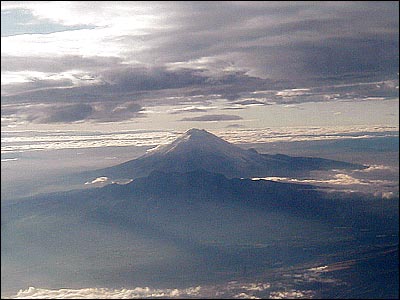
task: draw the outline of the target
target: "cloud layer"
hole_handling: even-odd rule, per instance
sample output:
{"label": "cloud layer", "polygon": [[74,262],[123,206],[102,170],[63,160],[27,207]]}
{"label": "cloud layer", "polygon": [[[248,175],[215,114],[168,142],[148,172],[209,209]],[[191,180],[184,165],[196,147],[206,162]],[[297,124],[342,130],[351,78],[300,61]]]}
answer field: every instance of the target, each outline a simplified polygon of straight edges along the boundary
{"label": "cloud layer", "polygon": [[[197,298],[207,299],[211,298],[234,299],[311,299],[320,296],[316,290],[304,289],[304,287],[314,284],[340,288],[348,284],[337,278],[333,277],[332,271],[338,270],[338,266],[333,265],[319,265],[309,268],[299,268],[288,270],[282,270],[282,276],[275,278],[270,282],[260,281],[248,282],[236,280],[213,285],[195,286],[187,288],[165,288],[161,289],[146,287],[140,287],[119,289],[99,288],[90,288],[72,289],[68,288],[60,289],[47,289],[31,287],[20,291],[10,298],[15,299],[95,299],[118,299],[171,298],[177,298],[181,299],[188,298]],[[352,267],[355,261],[340,262],[346,267]]]}
{"label": "cloud layer", "polygon": [[[66,2],[59,4],[48,2],[26,2],[5,2],[2,6],[2,21],[7,25],[2,33],[2,103],[9,105],[46,104],[40,107],[41,116],[19,110],[15,113],[27,122],[66,123],[79,121],[112,122],[137,118],[137,110],[114,113],[113,108],[132,102],[144,108],[157,104],[174,105],[191,102],[193,96],[203,96],[203,104],[210,105],[205,101],[215,98],[227,100],[228,108],[242,109],[252,105],[284,104],[327,101],[398,98],[398,2],[321,2],[317,3],[295,2],[99,2],[93,5],[88,2]],[[99,113],[97,107],[106,106],[109,112]]]}
{"label": "cloud layer", "polygon": [[[105,147],[120,146],[156,146],[171,143],[184,132],[182,131],[154,131],[132,130],[122,132],[108,131],[101,132],[81,131],[48,131],[16,132],[4,130],[2,139],[1,154],[30,151],[64,149],[71,149]],[[394,127],[368,127],[364,126],[344,127],[311,127],[287,128],[241,129],[234,125],[233,129],[216,131],[211,132],[232,143],[241,144],[262,143],[285,142],[308,141],[349,139],[364,139],[380,137],[398,137],[398,128]],[[368,169],[366,169],[362,172],[371,172],[383,166],[372,166]]]}
{"label": "cloud layer", "polygon": [[224,285],[210,286],[203,286],[191,287],[184,289],[157,289],[146,287],[137,287],[133,289],[116,289],[98,288],[64,289],[54,290],[31,287],[25,290],[21,290],[11,299],[142,299],[146,298],[157,299],[169,299],[176,298],[180,299],[195,298],[217,298],[246,299],[264,299],[268,294],[270,299],[283,299],[287,298],[298,299],[311,299],[316,293],[310,290],[299,290],[293,289],[276,291],[276,287],[270,293],[271,284],[262,282],[248,283],[241,283],[236,281],[232,281]]}

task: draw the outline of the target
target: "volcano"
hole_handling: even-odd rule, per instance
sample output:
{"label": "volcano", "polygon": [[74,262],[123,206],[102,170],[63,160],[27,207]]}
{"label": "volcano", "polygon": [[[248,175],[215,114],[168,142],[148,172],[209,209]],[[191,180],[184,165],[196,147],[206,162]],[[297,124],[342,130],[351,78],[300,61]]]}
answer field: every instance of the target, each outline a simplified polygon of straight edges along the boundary
{"label": "volcano", "polygon": [[136,159],[114,166],[84,173],[87,180],[104,176],[114,179],[133,179],[147,176],[154,171],[160,171],[168,173],[174,172],[183,173],[199,170],[222,174],[229,178],[244,178],[274,176],[296,176],[306,174],[310,171],[317,170],[344,169],[362,169],[366,166],[351,163],[320,158],[300,157],[293,157],[281,154],[262,154],[253,149],[245,149],[228,142],[205,130],[195,129],[190,129],[171,143],[166,145],[161,145],[149,151],[144,155]]}

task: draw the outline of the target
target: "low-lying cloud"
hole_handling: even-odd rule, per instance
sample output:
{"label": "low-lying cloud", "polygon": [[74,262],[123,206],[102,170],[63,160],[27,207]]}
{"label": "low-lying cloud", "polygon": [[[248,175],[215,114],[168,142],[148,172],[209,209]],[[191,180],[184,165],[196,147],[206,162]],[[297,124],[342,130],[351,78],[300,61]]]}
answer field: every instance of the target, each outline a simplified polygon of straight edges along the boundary
{"label": "low-lying cloud", "polygon": [[85,185],[94,184],[102,183],[103,184],[109,182],[110,182],[109,178],[104,176],[105,177],[99,177],[91,181],[85,182]]}
{"label": "low-lying cloud", "polygon": [[[317,295],[317,291],[309,289],[304,289],[303,285],[316,284],[321,284],[340,287],[347,284],[339,279],[334,277],[332,271],[338,270],[334,263],[331,265],[317,265],[313,267],[282,271],[282,277],[274,278],[271,282],[261,281],[244,281],[236,280],[212,285],[194,286],[186,288],[161,288],[141,287],[117,289],[103,288],[90,288],[72,289],[68,288],[58,289],[47,289],[31,287],[27,289],[23,289],[9,298],[16,299],[95,299],[123,299],[166,298],[170,299],[175,298],[197,298],[208,299],[212,298],[231,299],[312,299]],[[352,260],[341,264],[352,266]]]}
{"label": "low-lying cloud", "polygon": [[272,287],[271,284],[263,282],[247,283],[243,283],[236,281],[232,281],[225,284],[210,286],[199,286],[180,289],[176,288],[171,289],[169,288],[160,289],[147,287],[138,287],[131,289],[87,288],[77,289],[69,289],[67,288],[55,290],[31,287],[25,290],[21,290],[15,295],[9,298],[16,299],[142,299],[146,298],[157,299],[170,299],[177,298],[181,299],[194,298],[214,298],[237,299],[263,299],[267,298],[278,299],[289,297],[294,299],[313,298],[315,292],[308,290],[299,290],[291,289],[287,290],[282,288]]}
{"label": "low-lying cloud", "polygon": [[333,174],[332,178],[326,179],[301,179],[281,177],[275,177],[255,178],[251,178],[254,180],[263,180],[261,179],[267,180],[287,182],[295,183],[316,184],[341,185],[347,186],[360,185],[368,185],[375,184],[373,185],[382,184],[390,184],[393,182],[386,180],[380,180],[362,179],[356,178],[348,174]]}
{"label": "low-lying cloud", "polygon": [[[398,179],[392,177],[391,180],[386,179],[382,179],[380,173],[379,173],[374,176],[369,172],[364,172],[364,170],[358,171],[352,171],[352,173],[340,173],[342,170],[334,170],[330,171],[318,171],[310,175],[308,179],[300,178],[274,177],[256,178],[252,178],[252,180],[267,180],[279,182],[285,182],[299,184],[311,184],[319,187],[323,187],[329,191],[356,192],[366,193],[380,198],[387,199],[395,198],[399,196],[398,183]],[[383,170],[390,170],[388,167]]]}
{"label": "low-lying cloud", "polygon": [[105,176],[101,176],[96,178],[91,181],[89,181],[85,182],[85,185],[92,185],[99,186],[103,186],[107,184],[114,184],[112,183],[121,184],[127,184],[133,181],[133,179],[127,179],[114,181]]}
{"label": "low-lying cloud", "polygon": [[67,289],[53,290],[30,287],[26,290],[22,290],[12,297],[14,299],[132,299],[155,298],[181,298],[197,296],[202,288],[198,287],[185,289],[180,290],[178,289],[154,289],[147,287],[139,287],[132,289],[117,289],[95,288],[73,289]]}

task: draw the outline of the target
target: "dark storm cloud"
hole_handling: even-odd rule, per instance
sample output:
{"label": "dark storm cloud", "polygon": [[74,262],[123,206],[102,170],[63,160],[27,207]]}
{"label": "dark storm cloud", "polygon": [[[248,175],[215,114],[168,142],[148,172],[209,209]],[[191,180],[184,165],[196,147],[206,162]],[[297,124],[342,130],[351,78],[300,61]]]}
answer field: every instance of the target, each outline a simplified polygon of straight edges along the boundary
{"label": "dark storm cloud", "polygon": [[[259,5],[240,5],[229,3],[213,3],[177,5],[182,15],[176,22],[181,26],[170,33],[169,37],[154,35],[154,41],[149,37],[148,43],[154,43],[152,52],[145,51],[137,53],[143,60],[150,60],[155,51],[158,55],[157,60],[166,62],[194,60],[202,57],[217,56],[222,59],[234,61],[237,66],[252,70],[255,74],[283,78],[290,80],[311,79],[321,74],[320,66],[328,62],[327,68],[334,67],[333,72],[339,71],[338,74],[348,72],[344,67],[347,62],[355,61],[354,56],[376,58],[368,64],[363,64],[361,69],[357,68],[351,70],[361,75],[365,70],[374,71],[381,65],[398,63],[398,15],[398,4],[391,2],[382,4],[378,3],[332,2],[307,3],[289,2],[284,4],[271,2]],[[324,52],[328,46],[331,50],[327,57]],[[370,40],[375,40],[374,45],[367,47]],[[387,53],[383,56],[376,55],[378,51]],[[385,72],[393,75],[393,67]],[[308,66],[313,60],[316,66]],[[380,50],[375,49],[376,44],[380,45]],[[335,59],[339,65],[335,68]]]}
{"label": "dark storm cloud", "polygon": [[243,105],[243,106],[250,105],[264,105],[266,104],[262,102],[254,99],[245,99],[247,100],[236,101],[232,103],[234,104]]}
{"label": "dark storm cloud", "polygon": [[114,122],[132,119],[135,118],[145,117],[146,116],[142,113],[143,109],[139,104],[132,102],[127,102],[125,103],[117,103],[119,104],[111,103],[101,103],[93,104],[95,110],[93,114],[88,117],[88,120],[91,120],[95,122]]}
{"label": "dark storm cloud", "polygon": [[216,121],[224,121],[239,120],[243,119],[239,116],[235,115],[226,115],[222,114],[220,115],[206,115],[195,117],[190,117],[181,119],[181,121],[201,121],[205,122]]}
{"label": "dark storm cloud", "polygon": [[189,86],[205,84],[207,81],[207,77],[202,75],[202,71],[199,71],[187,69],[183,69],[175,71],[170,71],[160,67],[153,68],[139,67],[127,67],[129,68],[112,69],[101,74],[104,81],[111,84],[115,88],[124,91],[140,91],[179,88]]}
{"label": "dark storm cloud", "polygon": [[[199,2],[169,2],[127,3],[108,16],[109,6],[99,3],[95,8],[83,2],[75,7],[77,15],[84,8],[102,15],[111,28],[115,18],[130,6],[136,6],[161,20],[160,24],[148,28],[139,34],[124,31],[105,38],[103,43],[115,43],[121,51],[113,57],[95,54],[91,55],[16,56],[12,53],[2,54],[2,72],[34,71],[61,75],[55,80],[44,77],[32,78],[27,82],[4,84],[2,90],[2,103],[71,103],[93,106],[92,104],[116,107],[127,102],[135,102],[141,107],[157,104],[180,104],[177,96],[187,103],[191,96],[202,94],[205,104],[208,96],[217,94],[238,109],[240,105],[279,103],[283,104],[309,102],[360,99],[371,97],[398,98],[396,85],[388,87],[378,82],[398,82],[399,53],[398,30],[399,25],[398,2],[269,2]],[[117,114],[110,109],[110,117],[106,118],[104,109],[101,119],[117,120],[116,115],[127,119],[131,112]],[[310,88],[308,93],[279,92],[298,88]],[[73,78],[62,76],[63,72],[73,72]],[[251,93],[261,90],[270,91],[264,95]],[[91,118],[93,112],[81,117],[85,120]],[[337,87],[343,83],[352,85],[345,87]],[[95,26],[93,32],[100,28]]]}
{"label": "dark storm cloud", "polygon": [[244,128],[247,127],[241,124],[230,124],[224,127],[227,128]]}
{"label": "dark storm cloud", "polygon": [[10,71],[14,72],[34,70],[40,72],[47,72],[54,73],[67,71],[77,69],[89,71],[99,70],[113,68],[117,67],[123,60],[117,57],[85,57],[77,55],[68,55],[57,57],[22,57],[18,58],[8,55],[1,55],[1,72]]}
{"label": "dark storm cloud", "polygon": [[390,36],[382,35],[379,37],[369,37],[365,39],[357,38],[340,38],[328,39],[323,42],[315,43],[305,43],[297,45],[297,51],[300,49],[302,53],[308,53],[303,57],[304,67],[308,73],[318,77],[337,76],[339,80],[345,75],[350,74],[370,75],[373,74],[396,74],[398,70],[399,60],[398,54],[399,45],[398,40]]}
{"label": "dark storm cloud", "polygon": [[49,109],[48,116],[38,119],[38,123],[48,123],[67,122],[71,122],[83,120],[89,116],[93,112],[93,108],[89,105],[85,104],[75,104],[73,105],[69,105],[61,107],[53,107]]}
{"label": "dark storm cloud", "polygon": [[[48,101],[52,103],[69,101],[70,102],[115,102],[128,101],[134,99],[142,100],[145,105],[147,99],[159,91],[166,90],[163,94],[168,95],[168,90],[175,91],[181,95],[216,94],[221,94],[224,99],[232,100],[240,98],[239,93],[272,86],[270,80],[262,80],[237,71],[227,72],[217,77],[207,74],[206,70],[181,69],[171,70],[164,67],[149,68],[143,67],[118,67],[98,73],[98,78],[81,79],[90,83],[82,86],[72,87],[70,79],[65,79],[62,86],[71,86],[66,89],[52,88],[57,85],[57,80],[41,80],[35,78],[33,82],[29,82],[6,85],[2,96],[3,103],[22,103],[35,102],[40,103]],[[96,79],[96,83],[89,82]],[[167,100],[164,104],[170,104]],[[16,91],[24,91],[19,93]]]}
{"label": "dark storm cloud", "polygon": [[[73,83],[71,79],[45,79],[31,78],[29,82],[18,83],[3,85],[1,91],[2,95],[13,94],[21,94],[27,95],[21,97],[28,100],[31,94],[30,92],[41,90],[48,90],[54,88],[58,89],[59,88],[70,87],[74,87]],[[3,100],[7,103],[7,97],[5,96]],[[41,102],[42,102],[48,98],[44,98]],[[45,94],[47,92],[42,92]]]}
{"label": "dark storm cloud", "polygon": [[42,104],[26,106],[22,105],[2,108],[1,113],[2,117],[9,118],[16,118],[15,121],[26,121],[39,124],[60,123],[70,123],[82,121],[103,122],[113,122],[132,119],[132,118],[145,117],[142,113],[142,108],[139,104],[132,102],[118,104],[114,103],[96,103],[84,104],[80,103],[72,104],[50,104],[44,105]]}

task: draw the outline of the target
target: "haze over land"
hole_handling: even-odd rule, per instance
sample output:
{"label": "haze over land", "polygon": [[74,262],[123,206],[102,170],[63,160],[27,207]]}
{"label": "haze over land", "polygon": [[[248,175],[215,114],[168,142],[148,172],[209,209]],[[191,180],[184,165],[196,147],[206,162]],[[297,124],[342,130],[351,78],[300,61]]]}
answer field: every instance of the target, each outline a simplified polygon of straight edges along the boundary
{"label": "haze over land", "polygon": [[103,298],[119,297],[298,298],[398,298],[399,108],[399,2],[250,2],[169,2],[3,1],[1,5],[1,118],[1,212],[2,216],[1,271],[2,297]]}
{"label": "haze over land", "polygon": [[[44,286],[57,289],[60,282],[73,288],[68,292],[80,297],[127,295],[134,297],[150,297],[155,295],[197,297],[241,297],[258,295],[262,297],[293,297],[332,297],[340,291],[349,297],[368,295],[391,297],[397,293],[395,268],[398,233],[398,194],[388,195],[323,189],[311,185],[276,182],[279,177],[253,178],[255,174],[283,175],[308,174],[313,170],[330,171],[339,168],[341,172],[363,172],[376,167],[324,159],[261,154],[254,149],[246,150],[227,142],[204,130],[191,129],[171,143],[152,149],[139,158],[108,168],[64,176],[66,186],[73,180],[80,180],[82,189],[85,176],[94,176],[94,180],[85,182],[91,186],[100,183],[105,187],[46,194],[22,198],[2,204],[2,285],[7,294],[21,285]],[[354,267],[363,269],[365,264],[375,273],[369,278],[346,279],[347,273],[333,273],[336,264],[345,264],[344,269],[353,268],[352,251],[356,247],[359,261]],[[63,291],[30,288],[13,297],[53,296],[64,297]],[[338,183],[343,185],[364,183],[346,175]],[[99,286],[109,288],[72,290],[83,285]],[[303,281],[286,280],[288,276],[305,276]],[[110,291],[115,285],[130,288],[122,291]],[[185,288],[179,289],[162,289],[164,285]],[[290,268],[295,267],[302,275],[293,273]],[[137,288],[148,284],[157,288]],[[375,286],[373,292],[367,288],[371,283]],[[358,285],[359,289],[354,292],[353,285]],[[377,271],[378,263],[382,271]],[[381,279],[383,270],[385,281]]]}

